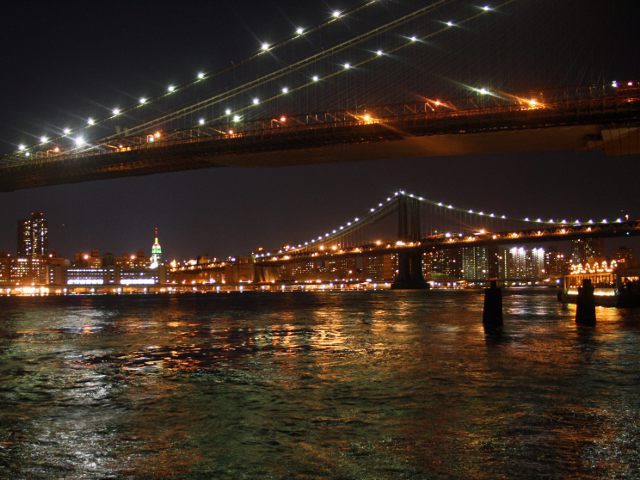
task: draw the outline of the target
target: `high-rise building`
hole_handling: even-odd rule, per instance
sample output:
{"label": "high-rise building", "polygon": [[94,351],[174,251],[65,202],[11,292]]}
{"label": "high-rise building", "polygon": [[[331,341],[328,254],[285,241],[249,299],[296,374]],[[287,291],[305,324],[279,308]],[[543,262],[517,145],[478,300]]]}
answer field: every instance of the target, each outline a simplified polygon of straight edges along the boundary
{"label": "high-rise building", "polygon": [[545,250],[542,248],[534,248],[530,249],[520,246],[515,246],[510,248],[503,248],[498,256],[499,264],[500,278],[513,281],[538,281],[542,280],[547,276],[545,266]]}
{"label": "high-rise building", "polygon": [[10,279],[11,267],[12,260],[10,256],[4,252],[0,252],[0,286],[4,285],[8,285],[10,283]]}
{"label": "high-rise building", "polygon": [[17,249],[18,257],[27,258],[45,257],[49,253],[47,221],[43,213],[32,213],[30,218],[18,221],[17,236]]}
{"label": "high-rise building", "polygon": [[569,269],[567,258],[564,252],[562,252],[553,247],[551,247],[545,255],[545,269],[548,276],[556,278],[562,277],[568,273]]}
{"label": "high-rise building", "polygon": [[614,260],[620,265],[623,266],[628,267],[633,264],[633,253],[632,249],[626,246],[621,246],[614,250],[612,258]]}
{"label": "high-rise building", "polygon": [[589,238],[585,239],[571,240],[571,264],[582,264],[604,257],[604,243],[603,239],[595,238]]}
{"label": "high-rise building", "polygon": [[151,248],[150,267],[152,269],[157,269],[162,263],[162,248],[159,242],[158,230],[156,226],[154,233],[154,243]]}
{"label": "high-rise building", "polygon": [[462,265],[460,249],[439,249],[435,248],[423,254],[423,273],[428,280],[435,281],[455,281],[460,279],[462,274]]}
{"label": "high-rise building", "polygon": [[471,281],[485,280],[490,277],[489,266],[489,253],[487,247],[467,247],[462,249],[461,255],[462,259],[462,277],[464,280]]}
{"label": "high-rise building", "polygon": [[534,281],[538,281],[543,279],[547,277],[545,267],[545,252],[544,248],[534,248],[530,250],[529,260],[530,262],[530,275],[529,279]]}

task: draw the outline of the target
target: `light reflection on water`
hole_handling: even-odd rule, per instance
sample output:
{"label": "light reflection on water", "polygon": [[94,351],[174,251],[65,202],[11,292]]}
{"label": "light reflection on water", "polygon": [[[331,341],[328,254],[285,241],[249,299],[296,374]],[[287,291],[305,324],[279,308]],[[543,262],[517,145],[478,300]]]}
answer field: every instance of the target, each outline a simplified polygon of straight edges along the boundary
{"label": "light reflection on water", "polygon": [[552,294],[517,292],[506,295],[504,331],[485,334],[481,322],[482,296],[473,292],[381,292],[377,293],[253,294],[204,297],[156,297],[3,299],[0,317],[0,478],[326,478],[330,479],[525,478],[640,478],[640,348],[640,312],[600,309],[596,328],[580,328],[573,323],[574,307],[559,306]]}

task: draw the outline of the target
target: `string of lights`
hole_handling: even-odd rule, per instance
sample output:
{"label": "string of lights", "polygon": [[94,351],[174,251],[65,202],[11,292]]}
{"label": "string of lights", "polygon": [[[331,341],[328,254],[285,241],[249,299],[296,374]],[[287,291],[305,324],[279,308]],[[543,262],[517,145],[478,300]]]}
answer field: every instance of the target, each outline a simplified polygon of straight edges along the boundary
{"label": "string of lights", "polygon": [[[288,252],[294,252],[314,246],[319,246],[331,243],[366,224],[373,217],[388,213],[395,203],[402,197],[413,199],[423,204],[442,209],[443,212],[455,212],[468,215],[472,215],[478,218],[499,220],[505,222],[511,222],[535,228],[557,228],[574,226],[605,225],[613,223],[623,223],[624,219],[620,217],[610,220],[605,218],[600,221],[589,220],[585,221],[580,220],[552,219],[545,220],[546,217],[516,217],[497,214],[483,210],[460,208],[444,202],[432,200],[412,193],[408,193],[404,190],[397,190],[393,194],[369,209],[364,215],[356,217],[340,225],[306,241],[279,251],[279,253]],[[442,236],[449,239],[453,234],[445,231]],[[268,252],[257,256],[268,257],[272,254]]]}
{"label": "string of lights", "polygon": [[[210,80],[237,69],[260,57],[267,52],[273,52],[312,33],[317,32],[333,24],[340,19],[350,16],[376,4],[380,4],[382,0],[368,0],[348,9],[343,10],[333,9],[327,19],[310,27],[297,26],[293,33],[272,43],[264,42],[260,45],[258,50],[247,57],[224,68],[211,72],[199,71],[195,79],[181,84],[169,84],[165,92],[155,96],[143,96],[139,98],[137,103],[124,108],[118,107],[113,108],[108,116],[101,118],[89,117],[84,128],[97,126],[115,118],[146,106],[160,99],[178,92],[182,92],[201,83],[206,80]],[[29,151],[43,145],[69,137],[73,131],[70,127],[65,127],[62,131],[62,135],[51,138],[43,134],[39,139],[39,144],[29,145],[19,144],[17,148],[18,152],[29,156]],[[74,144],[78,147],[84,146],[86,142],[83,136],[79,136],[74,139]]]}
{"label": "string of lights", "polygon": [[[421,36],[413,35],[405,37],[407,42],[386,51],[379,49],[372,56],[357,63],[346,62],[337,70],[324,76],[314,75],[305,83],[293,88],[284,87],[276,94],[261,101],[259,96],[254,96],[250,104],[235,110],[226,109],[223,115],[210,120],[207,124],[230,119],[235,124],[242,122],[242,114],[259,105],[269,103],[292,93],[308,88],[321,81],[326,81],[374,61],[391,55],[410,46],[424,44],[430,39],[445,32],[450,31],[452,27],[460,27],[482,16],[487,12],[494,11],[515,2],[517,0],[508,0],[495,7],[484,5],[476,8],[478,12],[458,22],[449,21],[443,22],[443,27],[428,34]],[[169,116],[173,119],[189,114],[195,109],[205,108],[215,103],[222,103],[232,97],[292,72],[286,70],[293,67],[289,66],[235,88],[202,101],[181,111],[173,112],[168,116],[157,118],[127,130],[129,134],[140,133],[144,129],[155,127],[160,121],[167,121]],[[442,0],[422,8],[334,47],[300,61],[299,69],[318,59],[345,49],[353,45],[358,40],[363,41],[376,34],[380,34],[449,2],[451,0]],[[89,145],[82,136],[76,137],[74,153],[83,153],[98,146],[122,137],[117,134],[98,139],[93,145]],[[491,93],[485,88],[473,89],[484,96]],[[201,127],[205,122],[201,120],[199,123]]]}
{"label": "string of lights", "polygon": [[[133,135],[155,127],[159,124],[179,119],[198,111],[228,101],[241,94],[246,93],[256,88],[300,70],[313,63],[331,56],[361,43],[369,39],[387,32],[451,2],[451,0],[439,0],[419,9],[418,9],[350,39],[270,73],[223,92],[218,93],[208,98],[170,113],[131,127],[127,130]],[[236,118],[239,113],[247,109],[234,110],[230,108],[225,108],[224,115],[206,122],[221,120],[225,118]],[[254,95],[248,109],[266,103],[265,101],[261,101],[259,96]],[[286,95],[300,89],[291,89],[285,86],[280,89],[280,96]],[[117,134],[101,138],[95,142],[100,143],[118,138]],[[313,84],[321,79],[319,75],[314,75],[311,79]],[[234,120],[235,124],[240,120]]]}
{"label": "string of lights", "polygon": [[[498,10],[518,0],[508,0],[494,8],[487,5],[479,7],[480,12],[457,22],[450,21],[444,22],[445,27],[422,36],[412,35],[406,37],[407,42],[388,50],[378,49],[373,55],[357,63],[346,62],[337,70],[324,76],[315,75],[307,82],[296,87],[291,88],[287,87],[278,93],[262,101],[259,97],[254,97],[253,103],[242,108],[235,112],[238,114],[242,113],[261,103],[262,104],[276,100],[284,96],[309,87],[320,81],[325,81],[344,74],[349,71],[355,70],[381,58],[388,57],[410,46],[414,45],[425,44],[426,41],[449,30],[453,27],[460,27],[482,16],[485,12]],[[493,93],[487,89],[483,87],[481,88],[471,88],[477,93],[481,95],[490,95]],[[221,120],[225,117],[219,117],[214,120]],[[233,119],[239,121],[237,116]]]}

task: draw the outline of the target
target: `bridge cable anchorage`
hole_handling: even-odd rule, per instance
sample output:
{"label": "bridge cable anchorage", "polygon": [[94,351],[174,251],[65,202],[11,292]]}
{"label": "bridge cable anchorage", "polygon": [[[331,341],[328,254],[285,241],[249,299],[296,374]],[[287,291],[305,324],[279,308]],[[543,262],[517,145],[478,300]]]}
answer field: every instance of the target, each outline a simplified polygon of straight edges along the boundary
{"label": "bridge cable anchorage", "polygon": [[[275,71],[226,91],[221,92],[206,99],[135,126],[129,127],[128,132],[134,134],[153,129],[159,124],[183,118],[200,110],[227,101],[236,96],[300,70],[313,63],[333,55],[395,28],[452,2],[452,0],[439,0],[431,4],[416,10],[383,25],[363,33],[346,41],[286,66]],[[295,88],[289,88],[287,92],[276,95],[260,102],[262,104],[272,101],[283,96],[313,85],[318,82],[312,78],[309,82]],[[120,137],[116,134],[98,139],[96,143],[103,143]],[[235,109],[233,113],[242,113],[256,106],[252,103],[240,109]],[[429,38],[448,30],[444,28],[423,38]],[[224,119],[226,115],[213,119],[214,122]],[[320,78],[324,80],[331,78],[336,74]],[[511,3],[517,0],[508,0],[505,4]],[[363,65],[369,62],[362,62],[358,65]],[[474,15],[474,19],[482,15]],[[337,74],[345,69],[341,69]]]}
{"label": "bridge cable anchorage", "polygon": [[[95,120],[89,123],[89,127],[99,125],[116,117],[130,112],[140,108],[162,98],[166,97],[166,95],[185,90],[200,84],[204,80],[209,80],[231,72],[241,67],[258,58],[266,51],[272,52],[289,44],[307,35],[321,30],[335,23],[336,19],[347,17],[359,12],[371,6],[382,3],[379,0],[367,0],[358,5],[340,12],[336,18],[335,11],[331,14],[329,18],[308,28],[301,27],[297,27],[294,33],[269,45],[267,49],[261,48],[256,52],[238,62],[232,62],[232,65],[213,72],[207,72],[201,71],[196,74],[196,80],[177,85],[169,85],[167,91],[162,94],[155,97],[140,97],[137,103],[127,108],[116,108],[111,111],[112,115],[103,119]],[[71,128],[66,128],[63,135],[52,138],[52,141],[57,141],[69,136],[71,132]],[[25,152],[33,148],[20,143],[19,152]]]}
{"label": "bridge cable anchorage", "polygon": [[[325,252],[329,254],[339,254],[348,253],[349,248],[357,245],[354,251],[361,251],[372,246],[371,238],[350,242],[354,235],[375,223],[383,220],[395,213],[399,214],[399,237],[403,237],[396,241],[374,241],[376,247],[396,248],[411,247],[424,241],[438,241],[444,245],[451,244],[462,246],[472,246],[476,243],[491,240],[517,242],[526,239],[553,235],[560,238],[564,235],[575,234],[577,228],[586,233],[594,233],[593,228],[603,227],[611,224],[604,219],[600,224],[593,221],[577,225],[564,221],[542,220],[542,216],[533,221],[517,217],[487,213],[482,210],[464,209],[446,203],[433,200],[401,190],[397,190],[360,217],[356,217],[309,240],[296,244],[289,244],[279,249],[275,249],[275,253],[257,254],[256,258],[270,258],[274,260],[287,260],[296,255],[304,255],[310,252]],[[427,212],[414,207],[408,214],[406,210],[406,200],[427,207]],[[433,218],[439,215],[444,222],[436,227]],[[528,226],[526,233],[515,231],[524,225]],[[423,226],[431,222],[427,232],[423,233]]]}

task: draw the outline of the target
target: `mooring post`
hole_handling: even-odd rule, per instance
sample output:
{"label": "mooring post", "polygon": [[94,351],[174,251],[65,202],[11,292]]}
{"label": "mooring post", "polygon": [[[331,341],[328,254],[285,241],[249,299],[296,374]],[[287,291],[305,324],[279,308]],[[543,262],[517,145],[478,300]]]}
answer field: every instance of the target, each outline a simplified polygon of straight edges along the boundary
{"label": "mooring post", "polygon": [[582,286],[578,288],[578,292],[576,316],[576,323],[583,325],[595,325],[596,321],[596,315],[594,289],[591,279],[584,279]]}
{"label": "mooring post", "polygon": [[503,325],[502,291],[497,285],[497,281],[491,281],[489,288],[485,289],[483,317],[483,324],[487,327],[499,327]]}

